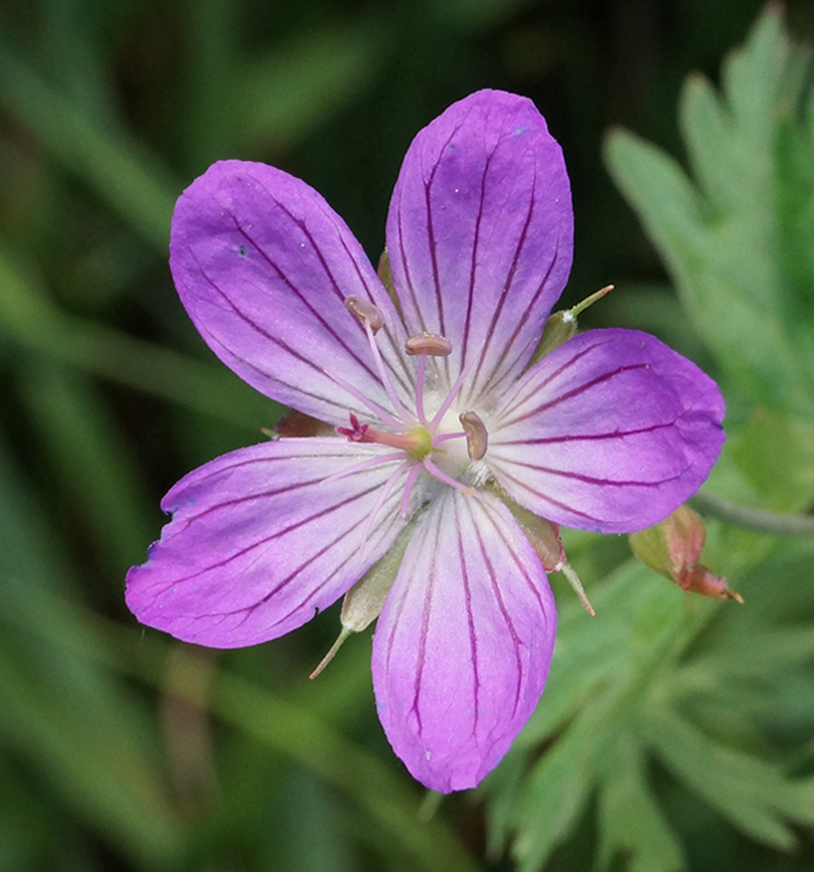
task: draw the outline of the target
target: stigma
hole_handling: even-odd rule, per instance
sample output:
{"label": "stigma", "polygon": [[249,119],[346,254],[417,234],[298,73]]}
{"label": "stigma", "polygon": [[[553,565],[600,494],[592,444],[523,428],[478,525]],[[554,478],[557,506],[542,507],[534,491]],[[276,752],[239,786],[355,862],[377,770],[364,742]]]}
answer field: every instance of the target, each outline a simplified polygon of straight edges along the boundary
{"label": "stigma", "polygon": [[424,427],[419,425],[401,433],[395,433],[378,430],[365,423],[361,423],[355,414],[350,413],[350,427],[337,427],[336,432],[341,435],[347,436],[349,441],[363,443],[376,443],[402,450],[413,460],[422,461],[433,449],[433,441],[430,432]]}

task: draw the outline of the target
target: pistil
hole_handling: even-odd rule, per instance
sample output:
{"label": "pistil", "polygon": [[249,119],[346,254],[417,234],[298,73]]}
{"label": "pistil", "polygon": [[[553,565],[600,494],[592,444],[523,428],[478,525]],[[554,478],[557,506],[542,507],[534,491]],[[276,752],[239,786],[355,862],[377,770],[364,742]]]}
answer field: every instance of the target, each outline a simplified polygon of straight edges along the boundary
{"label": "pistil", "polygon": [[428,430],[422,426],[416,427],[402,433],[394,433],[378,430],[365,423],[361,423],[355,414],[351,413],[350,418],[351,427],[337,427],[336,432],[347,437],[351,442],[384,444],[403,451],[414,460],[420,461],[429,454],[432,449],[432,438]]}

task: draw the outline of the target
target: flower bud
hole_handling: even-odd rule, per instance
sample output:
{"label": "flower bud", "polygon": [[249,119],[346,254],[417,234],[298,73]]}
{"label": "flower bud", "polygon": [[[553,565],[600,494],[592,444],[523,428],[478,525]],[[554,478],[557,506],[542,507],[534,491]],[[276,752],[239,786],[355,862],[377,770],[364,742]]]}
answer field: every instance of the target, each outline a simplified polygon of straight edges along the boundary
{"label": "flower bud", "polygon": [[570,309],[557,311],[551,314],[546,322],[543,334],[531,359],[529,366],[536,363],[560,345],[572,338],[577,332],[578,324],[577,317],[588,307],[611,291],[614,286],[608,285],[588,297]]}
{"label": "flower bud", "polygon": [[335,436],[335,427],[296,410],[291,410],[282,416],[271,432],[265,430],[261,431],[273,438],[296,438],[320,436]]}
{"label": "flower bud", "polygon": [[648,566],[666,577],[670,578],[686,592],[692,591],[711,598],[743,602],[742,597],[727,587],[726,579],[715,575],[698,562],[705,543],[706,529],[702,518],[686,505],[682,505],[662,522],[654,526],[629,535],[629,540],[633,554]]}
{"label": "flower bud", "polygon": [[521,527],[538,556],[544,569],[548,572],[562,573],[571,586],[589,615],[595,616],[595,612],[588,599],[576,570],[568,563],[557,524],[535,514],[516,503],[504,494],[500,494],[501,498]]}
{"label": "flower bud", "polygon": [[388,593],[396,577],[409,541],[414,531],[416,520],[414,517],[402,530],[390,550],[366,572],[356,584],[345,594],[340,615],[342,628],[339,636],[324,658],[310,676],[312,679],[318,676],[333,658],[347,638],[353,633],[362,632],[379,616]]}
{"label": "flower bud", "polygon": [[400,316],[402,316],[401,304],[395,291],[389,257],[387,250],[385,249],[380,258],[377,270],[378,276]]}

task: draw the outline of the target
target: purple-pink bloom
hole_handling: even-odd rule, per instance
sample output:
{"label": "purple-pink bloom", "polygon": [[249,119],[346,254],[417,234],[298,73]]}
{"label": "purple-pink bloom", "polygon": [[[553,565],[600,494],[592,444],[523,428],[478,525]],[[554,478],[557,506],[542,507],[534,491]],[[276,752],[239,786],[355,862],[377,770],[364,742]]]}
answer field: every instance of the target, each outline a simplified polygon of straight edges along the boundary
{"label": "purple-pink bloom", "polygon": [[295,629],[343,596],[398,541],[410,536],[381,611],[374,636],[372,670],[379,716],[393,748],[418,780],[441,792],[473,787],[499,762],[539,701],[551,661],[556,625],[555,605],[541,561],[503,497],[555,523],[607,533],[633,532],[659,522],[700,487],[720,451],[724,405],[714,381],[654,337],[637,331],[608,328],[579,334],[530,366],[549,314],[566,283],[572,259],[573,223],[569,184],[562,155],[533,102],[511,94],[482,90],[453,105],[416,136],[404,159],[385,226],[394,295],[393,300],[348,227],[315,190],[287,173],[262,164],[228,161],[215,164],[180,196],[173,218],[170,265],[181,299],[202,336],[219,358],[261,393],[338,428],[335,436],[279,439],[232,452],[185,476],[161,503],[173,516],[144,564],[128,574],[127,603],[139,620],[189,642],[225,648],[258,644]]}

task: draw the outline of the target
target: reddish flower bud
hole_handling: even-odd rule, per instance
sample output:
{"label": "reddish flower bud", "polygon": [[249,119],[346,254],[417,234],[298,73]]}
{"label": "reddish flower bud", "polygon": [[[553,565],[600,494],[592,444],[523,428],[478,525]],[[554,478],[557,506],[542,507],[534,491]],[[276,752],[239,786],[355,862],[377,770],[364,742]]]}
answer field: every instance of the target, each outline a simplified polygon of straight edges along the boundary
{"label": "reddish flower bud", "polygon": [[715,575],[698,562],[705,543],[706,531],[703,519],[686,505],[682,505],[661,523],[630,535],[629,540],[634,555],[651,568],[672,580],[687,592],[692,591],[711,598],[743,602],[742,597],[727,587],[726,579]]}

